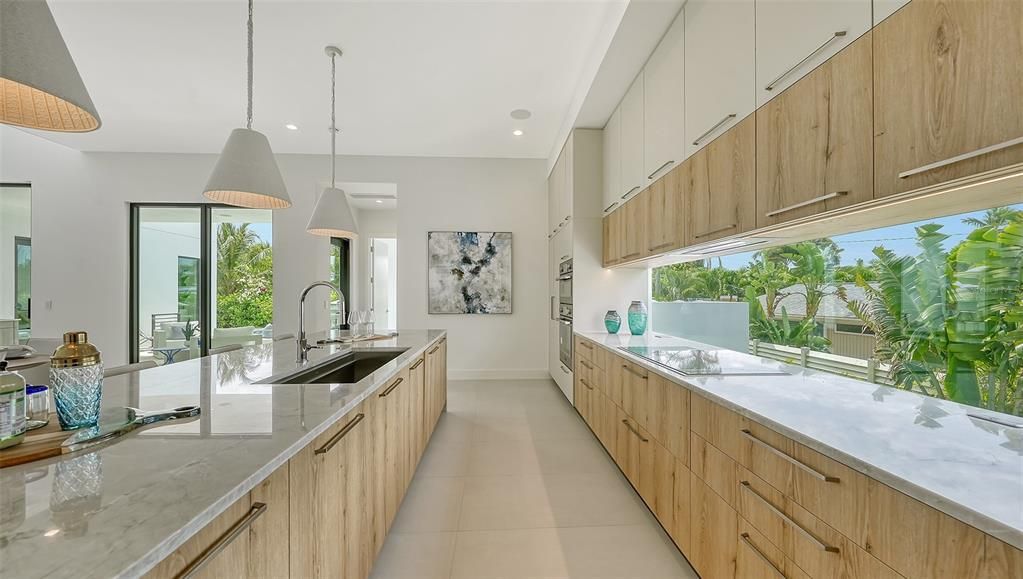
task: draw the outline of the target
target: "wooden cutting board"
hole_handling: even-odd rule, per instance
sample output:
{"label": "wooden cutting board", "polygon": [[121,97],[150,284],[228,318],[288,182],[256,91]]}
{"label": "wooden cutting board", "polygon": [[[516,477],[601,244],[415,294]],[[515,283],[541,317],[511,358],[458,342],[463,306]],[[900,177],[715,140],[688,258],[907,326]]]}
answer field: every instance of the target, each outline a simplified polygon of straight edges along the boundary
{"label": "wooden cutting board", "polygon": [[55,413],[51,413],[49,423],[44,427],[27,432],[23,442],[16,446],[0,449],[0,469],[16,465],[61,455],[68,451],[60,445],[76,431],[62,431]]}

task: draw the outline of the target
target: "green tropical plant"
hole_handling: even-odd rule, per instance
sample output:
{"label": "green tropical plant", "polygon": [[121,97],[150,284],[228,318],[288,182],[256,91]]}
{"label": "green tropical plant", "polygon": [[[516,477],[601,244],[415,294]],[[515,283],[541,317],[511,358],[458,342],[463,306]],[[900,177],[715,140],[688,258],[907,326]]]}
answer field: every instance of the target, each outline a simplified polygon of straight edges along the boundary
{"label": "green tropical plant", "polygon": [[962,220],[963,223],[974,227],[988,227],[1001,228],[1018,219],[1023,213],[1023,211],[1007,206],[988,209],[981,218],[969,217]]}
{"label": "green tropical plant", "polygon": [[765,301],[763,306],[767,318],[775,318],[778,306],[785,294],[780,290],[793,284],[795,280],[783,263],[766,259],[762,254],[756,254],[750,267],[742,269],[740,285],[752,291],[754,298],[764,295]]}
{"label": "green tropical plant", "polygon": [[838,258],[834,243],[825,244],[817,242],[802,242],[781,247],[777,255],[790,266],[789,273],[801,284],[802,289],[783,293],[787,295],[802,295],[805,301],[805,319],[812,320],[816,318],[821,303],[826,296],[835,295],[844,298],[842,287],[835,282],[834,269]]}
{"label": "green tropical plant", "polygon": [[817,326],[813,319],[807,318],[798,322],[790,321],[786,308],[782,306],[780,320],[768,316],[750,287],[747,291],[747,298],[750,308],[750,337],[761,341],[779,345],[803,348],[809,348],[816,351],[828,352],[831,344],[830,340],[817,334]]}
{"label": "green tropical plant", "polygon": [[264,326],[272,321],[272,250],[270,244],[260,239],[249,223],[220,223],[217,230],[217,327]]}

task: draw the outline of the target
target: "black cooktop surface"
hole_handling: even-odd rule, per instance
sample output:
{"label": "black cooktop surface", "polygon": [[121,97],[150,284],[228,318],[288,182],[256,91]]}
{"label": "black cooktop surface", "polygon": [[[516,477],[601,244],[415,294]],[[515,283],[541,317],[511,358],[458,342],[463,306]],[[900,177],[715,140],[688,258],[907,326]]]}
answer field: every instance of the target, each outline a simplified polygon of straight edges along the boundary
{"label": "black cooktop surface", "polygon": [[743,353],[722,349],[701,349],[682,347],[656,347],[632,346],[619,349],[644,358],[681,374],[688,375],[781,375],[788,374],[778,368],[778,363],[765,360]]}

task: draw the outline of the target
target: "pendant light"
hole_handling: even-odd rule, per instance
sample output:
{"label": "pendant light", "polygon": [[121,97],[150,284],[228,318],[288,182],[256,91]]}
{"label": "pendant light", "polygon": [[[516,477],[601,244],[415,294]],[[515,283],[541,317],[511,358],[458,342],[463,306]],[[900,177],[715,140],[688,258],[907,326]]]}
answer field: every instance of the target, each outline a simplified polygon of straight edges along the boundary
{"label": "pendant light", "polygon": [[226,142],[205,188],[204,195],[211,200],[241,207],[267,209],[278,209],[290,207],[291,201],[267,137],[252,129],[253,107],[253,0],[248,0],[247,91],[247,127],[234,129]]}
{"label": "pendant light", "polygon": [[330,127],[331,141],[331,184],[322,192],[307,226],[307,232],[316,235],[353,239],[357,237],[357,227],[345,192],[336,187],[336,119],[335,94],[336,58],[342,55],[341,50],[335,46],[326,46],[325,51],[331,60],[331,123]]}
{"label": "pendant light", "polygon": [[0,0],[0,123],[16,126],[56,132],[89,132],[97,129],[102,123],[46,2],[42,0]]}

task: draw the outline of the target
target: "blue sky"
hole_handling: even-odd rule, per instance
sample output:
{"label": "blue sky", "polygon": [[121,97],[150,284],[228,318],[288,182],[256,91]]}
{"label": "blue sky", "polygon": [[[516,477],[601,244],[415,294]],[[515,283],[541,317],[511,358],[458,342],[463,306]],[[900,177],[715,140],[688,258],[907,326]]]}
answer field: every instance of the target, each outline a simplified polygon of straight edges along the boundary
{"label": "blue sky", "polygon": [[262,240],[272,245],[272,227],[271,223],[250,223],[250,229],[254,231]]}
{"label": "blue sky", "polygon": [[[838,236],[832,238],[843,250],[840,256],[841,265],[855,265],[857,258],[869,263],[874,257],[873,250],[877,245],[882,245],[900,255],[915,254],[918,250],[915,244],[915,228],[926,223],[936,223],[942,225],[942,232],[950,236],[945,242],[946,249],[961,241],[973,228],[962,223],[967,217],[981,217],[985,211],[978,211],[969,213],[928,220]],[[737,269],[749,263],[752,258],[752,252],[723,256],[722,263],[727,269]],[[1023,204],[1011,206],[1017,209],[1023,209]]]}

